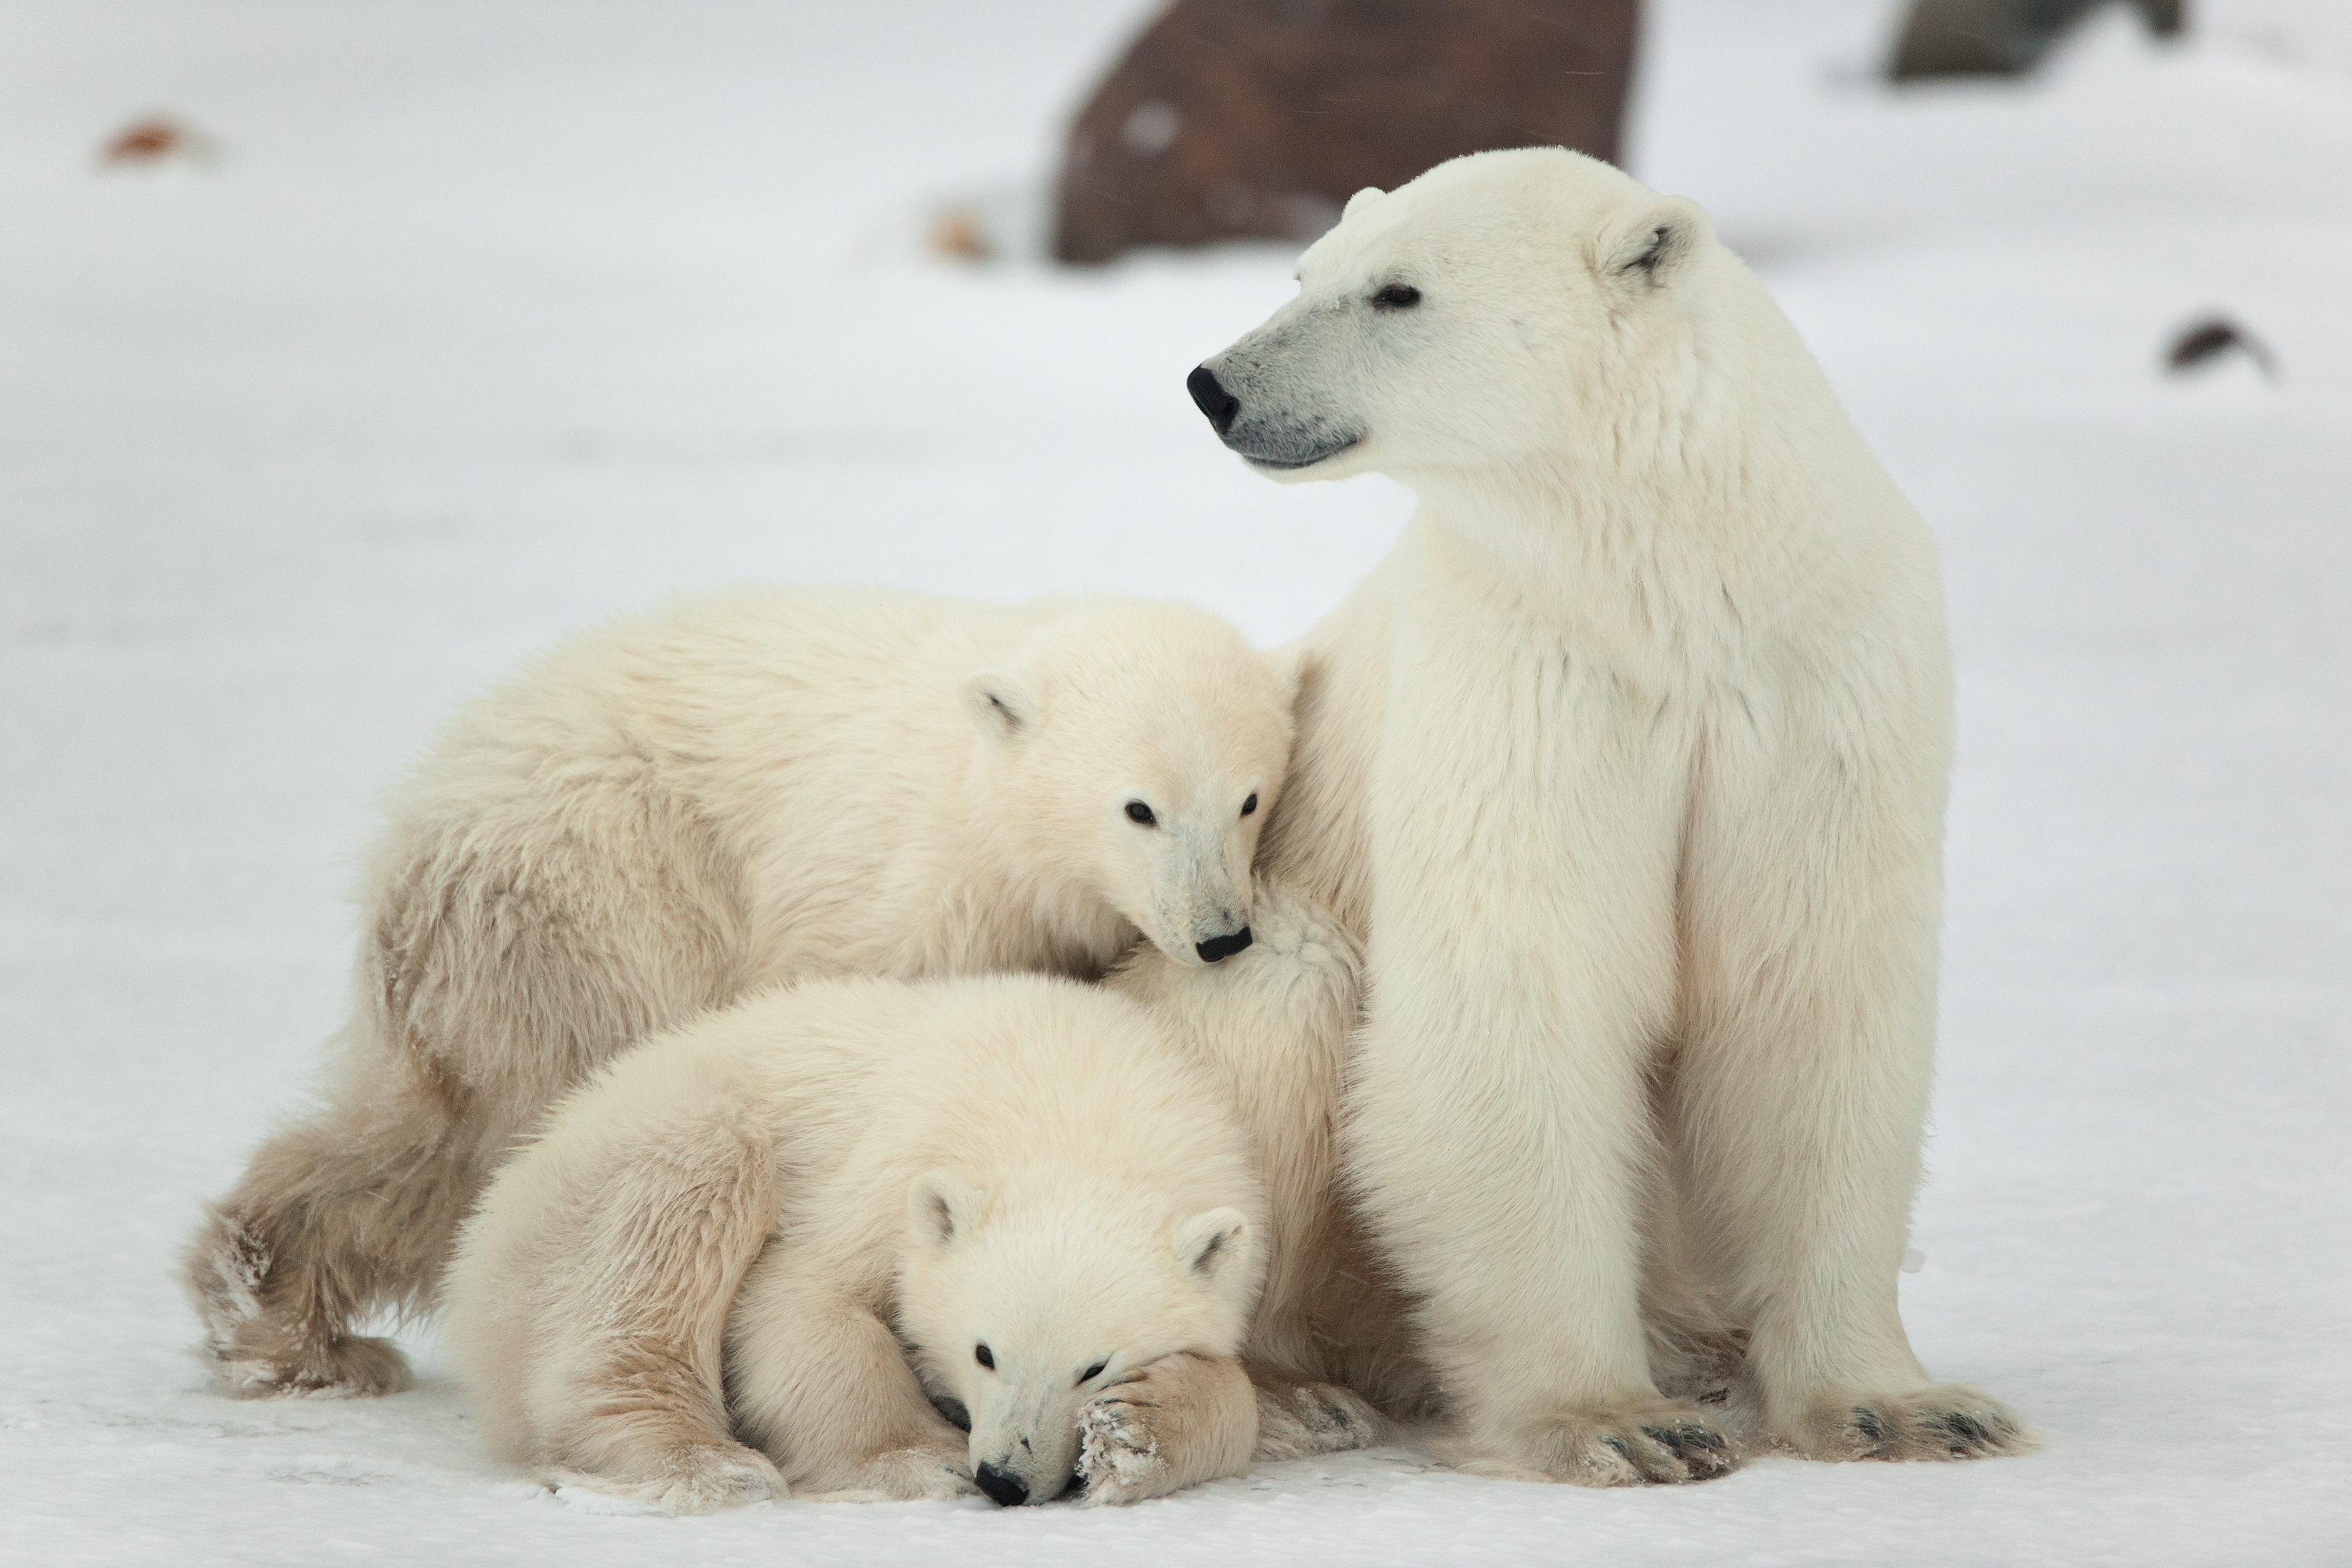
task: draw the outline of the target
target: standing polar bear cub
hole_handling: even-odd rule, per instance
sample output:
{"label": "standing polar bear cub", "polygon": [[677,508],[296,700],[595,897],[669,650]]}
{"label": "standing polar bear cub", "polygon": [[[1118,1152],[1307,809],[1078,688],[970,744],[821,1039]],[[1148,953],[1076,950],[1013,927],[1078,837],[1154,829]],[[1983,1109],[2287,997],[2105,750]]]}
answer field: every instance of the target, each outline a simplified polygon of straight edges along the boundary
{"label": "standing polar bear cub", "polygon": [[1213,963],[1251,942],[1252,857],[1286,773],[1297,672],[1290,657],[1259,654],[1214,616],[1184,605],[1066,599],[1013,608],[874,590],[735,591],[621,621],[563,645],[464,710],[410,779],[386,798],[387,825],[362,875],[363,921],[352,1008],[323,1107],[269,1139],[189,1246],[186,1273],[221,1383],[231,1393],[376,1393],[402,1385],[406,1371],[392,1344],[352,1332],[371,1309],[429,1301],[458,1220],[514,1139],[543,1108],[628,1044],[765,984],[825,975],[929,976],[997,971],[1098,974],[1142,933],[1175,963]]}
{"label": "standing polar bear cub", "polygon": [[[543,1135],[500,1170],[464,1233],[448,1285],[450,1347],[498,1452],[542,1473],[675,1511],[706,1511],[782,1492],[906,1500],[982,1489],[1000,1504],[1050,1500],[1082,1473],[1089,1502],[1121,1502],[1247,1468],[1258,1410],[1237,1352],[1264,1273],[1266,1205],[1253,1151],[1222,1082],[1142,1007],[1117,994],[1048,978],[1005,976],[910,985],[878,981],[814,983],[753,998],[633,1050],[561,1107]],[[1161,1403],[1187,1411],[1181,1433],[1151,1418]],[[935,1400],[962,1406],[969,1437],[935,1409]]]}
{"label": "standing polar bear cub", "polygon": [[1716,1412],[1678,1397],[1675,1347],[1741,1346],[1732,1422],[1813,1458],[1944,1458],[2016,1450],[2030,1442],[2010,1410],[1971,1389],[1932,1382],[1908,1347],[1895,1300],[1931,1079],[1950,696],[1937,563],[1927,529],[1865,448],[1787,320],[1689,202],[1660,197],[1608,165],[1556,149],[1486,153],[1445,163],[1391,195],[1367,190],[1300,261],[1297,300],[1192,374],[1190,389],[1226,445],[1280,479],[1391,473],[1422,502],[1393,554],[1312,633],[1291,780],[1260,868],[1319,898],[1365,937],[1370,1009],[1352,1059],[1345,1155],[1365,1220],[1417,1302],[1414,1343],[1444,1391],[1459,1461],[1495,1472],[1597,1484],[1691,1479],[1727,1468],[1738,1435]]}

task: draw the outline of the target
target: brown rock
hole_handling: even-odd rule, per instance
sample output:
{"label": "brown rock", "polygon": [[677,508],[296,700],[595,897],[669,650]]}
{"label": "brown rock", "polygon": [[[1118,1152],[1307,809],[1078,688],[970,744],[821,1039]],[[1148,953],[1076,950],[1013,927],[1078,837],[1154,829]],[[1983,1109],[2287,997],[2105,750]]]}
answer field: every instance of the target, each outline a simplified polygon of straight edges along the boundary
{"label": "brown rock", "polygon": [[1390,188],[1454,155],[1494,148],[1559,144],[1614,160],[1636,35],[1636,0],[1176,0],[1137,41],[1082,110],[1070,136],[1057,194],[1055,255],[1064,261],[1097,264],[1140,245],[1196,246],[1243,237],[1306,240],[1330,226],[1348,196],[1368,184]]}

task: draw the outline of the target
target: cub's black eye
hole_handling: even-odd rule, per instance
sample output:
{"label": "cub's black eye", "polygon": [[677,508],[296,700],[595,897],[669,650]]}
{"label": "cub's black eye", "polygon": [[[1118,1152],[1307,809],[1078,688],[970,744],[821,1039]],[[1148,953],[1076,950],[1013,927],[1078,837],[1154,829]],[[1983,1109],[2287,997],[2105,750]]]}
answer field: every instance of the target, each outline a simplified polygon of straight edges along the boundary
{"label": "cub's black eye", "polygon": [[1126,816],[1132,821],[1147,826],[1155,825],[1156,817],[1150,807],[1141,800],[1129,801],[1125,807]]}
{"label": "cub's black eye", "polygon": [[1371,301],[1376,308],[1387,310],[1404,310],[1416,306],[1422,298],[1420,290],[1409,285],[1391,284],[1382,288],[1372,296]]}
{"label": "cub's black eye", "polygon": [[1097,1362],[1080,1373],[1077,1381],[1080,1385],[1102,1374],[1107,1366],[1107,1362]]}
{"label": "cub's black eye", "polygon": [[1254,814],[1258,805],[1258,797],[1254,792],[1245,800],[1242,806],[1240,815],[1244,816]]}
{"label": "cub's black eye", "polygon": [[976,1362],[983,1368],[993,1370],[995,1365],[994,1359],[989,1346],[983,1342],[976,1345],[974,1353]]}

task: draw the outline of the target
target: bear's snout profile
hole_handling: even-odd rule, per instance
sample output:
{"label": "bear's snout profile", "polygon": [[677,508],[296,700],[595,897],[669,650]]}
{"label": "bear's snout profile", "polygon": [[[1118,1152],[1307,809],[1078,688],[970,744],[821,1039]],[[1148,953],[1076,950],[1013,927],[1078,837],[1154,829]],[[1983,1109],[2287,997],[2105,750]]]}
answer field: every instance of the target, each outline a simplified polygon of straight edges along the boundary
{"label": "bear's snout profile", "polygon": [[975,1474],[976,1482],[983,1492],[997,1504],[1007,1507],[1024,1505],[1028,1500],[1029,1491],[1026,1483],[1014,1474],[992,1463],[980,1466]]}
{"label": "bear's snout profile", "polygon": [[1229,392],[1205,363],[1196,367],[1188,377],[1186,384],[1188,392],[1221,438],[1229,431],[1239,411],[1239,400]]}
{"label": "bear's snout profile", "polygon": [[1247,949],[1253,942],[1253,934],[1248,925],[1230,933],[1201,941],[1196,943],[1195,950],[1202,963],[1212,964]]}

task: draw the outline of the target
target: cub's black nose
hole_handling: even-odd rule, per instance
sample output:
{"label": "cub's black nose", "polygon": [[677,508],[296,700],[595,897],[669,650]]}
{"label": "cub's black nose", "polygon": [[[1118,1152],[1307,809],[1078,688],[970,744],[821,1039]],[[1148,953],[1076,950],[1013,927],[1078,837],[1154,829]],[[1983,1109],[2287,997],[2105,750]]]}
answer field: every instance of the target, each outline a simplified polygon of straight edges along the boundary
{"label": "cub's black nose", "polygon": [[1028,1487],[1020,1478],[992,1464],[983,1464],[977,1470],[975,1479],[982,1490],[993,1501],[1002,1506],[1017,1506],[1025,1503],[1028,1498]]}
{"label": "cub's black nose", "polygon": [[1252,946],[1253,937],[1250,928],[1244,926],[1236,931],[1196,943],[1196,952],[1204,963],[1214,963]]}
{"label": "cub's black nose", "polygon": [[1239,403],[1223,386],[1207,366],[1200,365],[1191,374],[1186,384],[1190,395],[1221,437],[1228,432],[1238,412]]}

